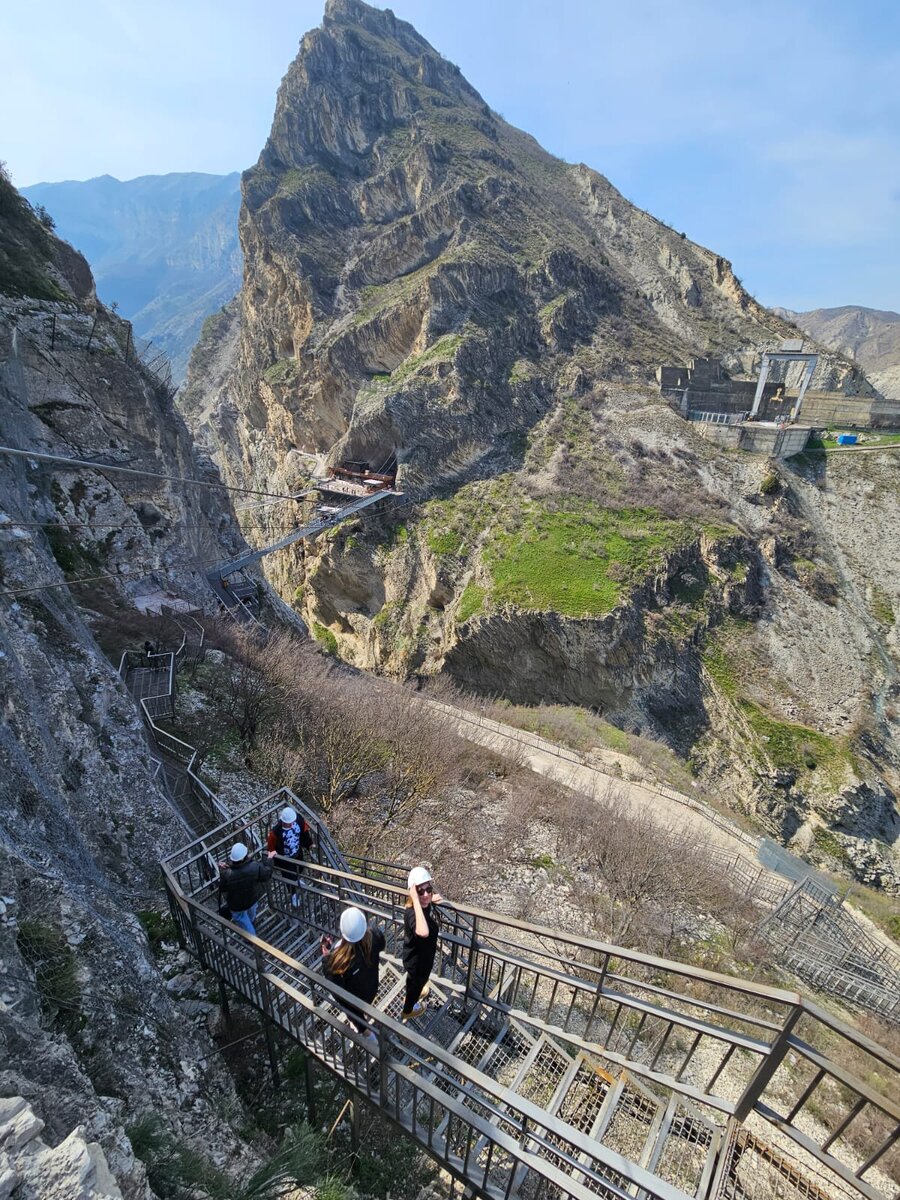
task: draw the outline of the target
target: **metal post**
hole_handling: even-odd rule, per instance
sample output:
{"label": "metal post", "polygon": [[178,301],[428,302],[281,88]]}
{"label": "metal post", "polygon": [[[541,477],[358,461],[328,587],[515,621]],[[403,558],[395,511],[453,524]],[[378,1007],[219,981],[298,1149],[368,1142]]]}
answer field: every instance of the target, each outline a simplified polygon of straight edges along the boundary
{"label": "metal post", "polygon": [[467,1003],[470,997],[471,986],[474,972],[475,960],[478,950],[477,936],[478,922],[478,916],[473,916],[472,921],[472,925],[469,943],[469,954],[463,998],[464,1003]]}
{"label": "metal post", "polygon": [[229,1024],[231,1019],[230,1005],[228,999],[226,986],[223,978],[218,978],[218,984],[220,999],[220,1005],[226,1024]]}
{"label": "metal post", "polygon": [[776,1072],[784,1060],[789,1049],[789,1040],[791,1032],[804,1011],[802,1004],[796,1004],[791,1010],[768,1054],[763,1058],[741,1097],[737,1102],[734,1113],[735,1119],[740,1122],[744,1122]]}
{"label": "metal post", "polygon": [[309,1053],[304,1050],[304,1070],[307,1104],[307,1116],[309,1124],[316,1125],[316,1109],[312,1071],[312,1061]]}
{"label": "metal post", "polygon": [[768,354],[763,354],[762,358],[760,374],[749,418],[752,420],[756,415],[759,409],[768,375],[770,362]]}
{"label": "metal post", "polygon": [[277,1089],[280,1085],[279,1068],[272,1026],[272,1010],[270,994],[268,984],[265,978],[261,951],[256,947],[254,955],[258,982],[264,1017],[264,1029],[269,1060],[274,1084]]}
{"label": "metal post", "polygon": [[377,1027],[378,1051],[379,1080],[380,1106],[386,1109],[388,1101],[388,1076],[387,1053],[387,1037],[383,1028]]}
{"label": "metal post", "polygon": [[186,941],[183,928],[180,911],[172,891],[166,881],[165,888],[169,907],[179,944],[182,949],[187,949]]}
{"label": "metal post", "polygon": [[198,931],[195,912],[193,904],[188,907],[188,915],[192,933],[192,939],[197,956],[202,966],[207,967],[203,950],[201,938]]}
{"label": "metal post", "polygon": [[703,1200],[709,1200],[722,1194],[725,1179],[728,1174],[733,1174],[732,1165],[736,1165],[736,1161],[733,1155],[733,1147],[739,1126],[733,1117],[729,1117],[719,1135],[719,1144],[715,1157],[715,1168],[709,1173],[708,1186],[703,1189],[702,1196]]}
{"label": "metal post", "polygon": [[791,413],[791,423],[795,422],[800,412],[801,406],[807,390],[811,381],[817,362],[817,356],[807,363],[806,371],[793,409]]}

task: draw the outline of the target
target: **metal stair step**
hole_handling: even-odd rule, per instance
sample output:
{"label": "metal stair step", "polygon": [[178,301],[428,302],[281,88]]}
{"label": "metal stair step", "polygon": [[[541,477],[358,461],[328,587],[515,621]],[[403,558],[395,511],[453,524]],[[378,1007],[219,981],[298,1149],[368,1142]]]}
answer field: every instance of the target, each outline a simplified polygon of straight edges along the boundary
{"label": "metal stair step", "polygon": [[558,1106],[557,1115],[568,1124],[586,1135],[590,1135],[608,1095],[615,1085],[616,1079],[582,1053],[577,1056],[567,1089]]}
{"label": "metal stair step", "polygon": [[614,1090],[615,1100],[598,1140],[632,1162],[639,1163],[656,1125],[656,1118],[664,1107],[661,1102],[627,1074],[623,1074],[619,1086]]}
{"label": "metal stair step", "polygon": [[712,1123],[674,1094],[670,1099],[644,1163],[650,1171],[691,1195],[701,1196],[712,1172],[719,1143],[719,1132]]}

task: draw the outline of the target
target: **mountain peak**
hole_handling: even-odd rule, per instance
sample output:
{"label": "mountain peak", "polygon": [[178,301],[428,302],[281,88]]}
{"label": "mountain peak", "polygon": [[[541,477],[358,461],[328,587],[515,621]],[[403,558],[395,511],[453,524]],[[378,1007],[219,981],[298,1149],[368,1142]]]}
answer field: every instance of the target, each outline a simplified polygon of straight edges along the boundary
{"label": "mountain peak", "polygon": [[314,163],[332,171],[359,171],[361,160],[369,154],[377,140],[397,128],[408,126],[417,114],[451,106],[463,106],[487,116],[487,105],[454,64],[449,63],[408,23],[398,20],[389,9],[376,9],[358,0],[328,0],[322,25],[304,36],[299,53],[281,83],[271,134],[259,162],[263,170],[305,168]]}

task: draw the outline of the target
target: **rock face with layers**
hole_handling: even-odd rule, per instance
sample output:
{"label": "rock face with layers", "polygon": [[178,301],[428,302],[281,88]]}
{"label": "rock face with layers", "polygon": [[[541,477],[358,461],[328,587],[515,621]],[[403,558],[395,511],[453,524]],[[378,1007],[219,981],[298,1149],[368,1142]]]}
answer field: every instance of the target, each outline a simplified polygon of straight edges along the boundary
{"label": "rock face with layers", "polygon": [[[782,838],[818,819],[851,847],[874,847],[876,877],[895,886],[896,731],[889,718],[898,662],[883,604],[874,622],[871,607],[884,588],[878,567],[862,554],[845,577],[818,483],[709,446],[661,400],[652,377],[657,365],[715,353],[735,376],[751,372],[755,356],[797,331],[746,294],[728,262],[631,205],[598,172],[559,161],[505,121],[407,24],[355,0],[329,0],[321,27],[306,35],[280,89],[272,131],[256,166],[244,174],[240,232],[246,270],[242,292],[198,346],[184,403],[189,420],[228,476],[279,490],[299,487],[309,468],[304,454],[398,464],[398,480],[417,507],[357,522],[265,561],[267,575],[323,642],[357,665],[400,675],[449,673],[464,686],[528,703],[550,700],[601,709],[611,722],[668,742]],[[814,387],[872,394],[858,366],[822,349]],[[241,518],[250,542],[261,545],[296,525],[297,513],[269,506]],[[827,662],[838,644],[851,694],[841,691]],[[894,509],[887,503],[876,518],[885,545],[894,533]],[[839,795],[869,787],[871,803],[840,805]],[[872,741],[860,750],[858,728],[874,710]],[[714,680],[722,656],[730,656],[727,694]],[[772,623],[805,635],[774,641]]]}
{"label": "rock face with layers", "polygon": [[[706,346],[732,353],[787,336],[791,329],[744,293],[728,263],[632,206],[598,173],[557,160],[490,110],[478,93],[407,24],[355,0],[329,0],[322,27],[307,34],[279,92],[273,128],[257,165],[244,174],[241,237],[245,261],[240,343],[233,375],[222,390],[215,433],[221,446],[240,449],[240,468],[257,476],[283,472],[290,451],[304,446],[379,463],[396,454],[407,486],[453,479],[534,424],[564,394],[621,370],[645,379],[665,353],[677,360]],[[822,365],[821,381],[839,382],[853,373],[849,364],[836,358]]]}
{"label": "rock face with layers", "polygon": [[[0,1095],[27,1101],[16,1122],[44,1123],[52,1150],[32,1145],[7,1152],[19,1195],[143,1199],[151,1194],[124,1128],[153,1113],[174,1136],[224,1165],[240,1154],[240,1146],[214,1107],[234,1100],[230,1079],[217,1061],[207,1032],[187,1019],[167,989],[137,914],[161,906],[158,859],[186,836],[151,777],[147,742],[134,704],[95,638],[134,644],[135,593],[163,588],[197,600],[205,593],[198,560],[222,556],[238,544],[227,501],[181,482],[76,469],[55,471],[33,459],[0,457],[0,909]],[[126,356],[127,327],[97,303],[88,266],[71,248],[49,236],[5,180],[0,180],[4,255],[0,262],[0,445],[138,467],[163,476],[216,479],[215,470],[199,458],[161,383]],[[118,1184],[110,1178],[93,1143],[99,1143]],[[83,577],[93,581],[79,588],[59,585]]]}
{"label": "rock face with layers", "polygon": [[49,1147],[41,1137],[44,1124],[21,1096],[0,1100],[0,1199],[7,1200],[14,1195],[19,1200],[122,1200],[122,1193],[110,1171],[102,1150],[96,1142],[88,1142],[83,1127],[76,1127],[65,1140],[55,1147]]}

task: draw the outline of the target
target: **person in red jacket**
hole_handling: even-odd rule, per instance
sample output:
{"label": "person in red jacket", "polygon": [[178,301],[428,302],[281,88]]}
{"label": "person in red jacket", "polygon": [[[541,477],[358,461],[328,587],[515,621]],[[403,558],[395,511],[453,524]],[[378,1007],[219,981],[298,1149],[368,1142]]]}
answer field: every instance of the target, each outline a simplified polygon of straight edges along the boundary
{"label": "person in red jacket", "polygon": [[[280,864],[281,872],[284,878],[299,881],[304,851],[309,851],[313,845],[313,835],[308,823],[290,806],[286,806],[279,814],[279,823],[270,830],[267,837],[267,850],[271,856],[276,854],[280,857],[295,860],[296,865]],[[296,894],[292,898],[292,904],[298,904],[298,898]]]}

